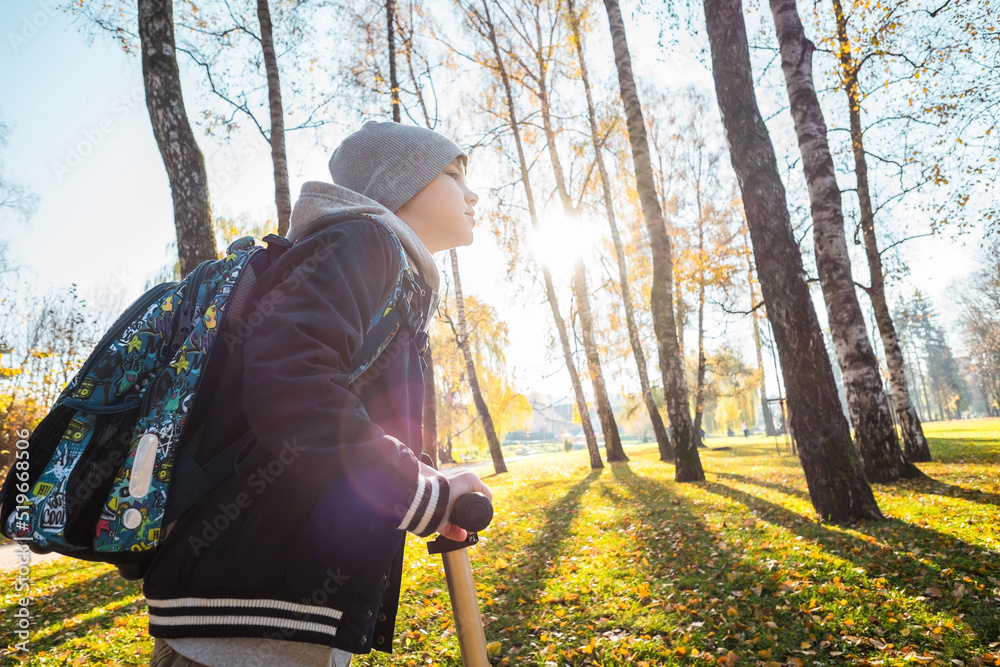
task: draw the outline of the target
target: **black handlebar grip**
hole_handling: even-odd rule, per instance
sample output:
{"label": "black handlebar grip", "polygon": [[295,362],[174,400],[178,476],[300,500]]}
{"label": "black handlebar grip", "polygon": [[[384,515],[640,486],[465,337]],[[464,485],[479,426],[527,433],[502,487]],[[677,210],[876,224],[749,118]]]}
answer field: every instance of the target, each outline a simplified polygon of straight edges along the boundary
{"label": "black handlebar grip", "polygon": [[479,531],[485,529],[490,523],[493,517],[493,507],[489,498],[478,491],[460,496],[455,502],[451,511],[449,522],[468,531]]}

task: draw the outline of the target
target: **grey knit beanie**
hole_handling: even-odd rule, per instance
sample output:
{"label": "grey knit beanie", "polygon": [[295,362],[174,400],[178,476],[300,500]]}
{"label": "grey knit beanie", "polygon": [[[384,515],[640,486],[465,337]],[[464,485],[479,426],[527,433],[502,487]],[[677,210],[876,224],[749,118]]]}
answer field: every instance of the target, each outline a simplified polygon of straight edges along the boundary
{"label": "grey knit beanie", "polygon": [[441,173],[448,164],[460,156],[467,165],[468,157],[453,142],[433,130],[391,122],[368,121],[358,131],[348,136],[334,151],[329,162],[329,169],[334,183],[375,200],[392,212],[396,211]]}

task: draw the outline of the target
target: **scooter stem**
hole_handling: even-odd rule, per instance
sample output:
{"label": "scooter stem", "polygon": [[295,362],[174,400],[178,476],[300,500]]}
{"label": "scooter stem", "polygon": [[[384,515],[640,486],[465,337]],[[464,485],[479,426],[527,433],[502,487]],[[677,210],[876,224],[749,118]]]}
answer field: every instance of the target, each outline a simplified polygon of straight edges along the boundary
{"label": "scooter stem", "polygon": [[456,631],[464,667],[489,667],[490,663],[467,547],[477,544],[479,540],[477,532],[487,527],[493,516],[493,508],[490,500],[481,493],[470,493],[457,498],[451,511],[450,522],[468,531],[464,542],[457,542],[440,535],[427,545],[429,553],[442,555]]}
{"label": "scooter stem", "polygon": [[490,663],[488,656],[479,607],[467,549],[462,548],[442,554],[446,578],[464,667],[489,667]]}

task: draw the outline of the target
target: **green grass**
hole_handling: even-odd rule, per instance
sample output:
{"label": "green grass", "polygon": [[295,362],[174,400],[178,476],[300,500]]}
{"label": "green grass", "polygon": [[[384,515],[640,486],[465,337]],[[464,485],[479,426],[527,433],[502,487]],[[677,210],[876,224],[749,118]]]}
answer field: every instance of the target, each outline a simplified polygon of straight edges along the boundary
{"label": "green grass", "polygon": [[[731,450],[701,451],[707,482],[681,485],[673,483],[673,466],[658,462],[655,444],[626,447],[632,462],[590,472],[585,452],[547,454],[512,463],[510,474],[489,478],[498,516],[470,554],[489,640],[501,665],[774,665],[929,664],[1000,665],[1000,419],[926,425],[936,462],[920,465],[933,479],[874,486],[880,506],[890,520],[845,527],[816,522],[796,458],[776,455],[773,438],[709,438],[709,448],[728,446]],[[7,654],[10,665],[147,664],[152,643],[145,630],[145,609],[138,586],[118,580],[111,567],[62,560],[34,566],[32,654]],[[358,656],[355,665],[460,665],[440,559],[427,554],[421,540],[411,537],[394,655]],[[0,575],[4,592],[12,589],[10,572]],[[8,593],[4,599],[6,620],[16,599]],[[9,622],[4,626],[3,645],[13,643]]]}
{"label": "green grass", "polygon": [[14,634],[13,612],[22,593],[14,593],[14,571],[0,573],[4,592],[2,644],[7,650],[0,649],[5,664],[60,665],[148,665],[153,642],[147,631],[146,605],[138,583],[122,581],[114,567],[69,559],[58,559],[31,566],[31,603],[29,607],[32,625],[28,653],[13,650],[16,642],[20,641]]}

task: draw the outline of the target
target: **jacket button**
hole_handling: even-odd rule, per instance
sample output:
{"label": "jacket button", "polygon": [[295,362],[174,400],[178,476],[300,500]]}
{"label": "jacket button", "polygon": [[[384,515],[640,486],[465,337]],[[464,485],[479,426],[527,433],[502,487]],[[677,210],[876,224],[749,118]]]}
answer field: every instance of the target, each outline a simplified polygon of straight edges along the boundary
{"label": "jacket button", "polygon": [[367,635],[363,635],[361,639],[361,643],[362,645],[366,645],[368,640]]}
{"label": "jacket button", "polygon": [[376,639],[376,643],[380,645],[382,645],[385,643],[385,639],[384,635],[379,635]]}
{"label": "jacket button", "polygon": [[378,617],[378,621],[381,622],[385,622],[386,620],[386,616],[384,613],[380,613]]}
{"label": "jacket button", "polygon": [[366,619],[370,619],[372,617],[373,613],[371,610],[368,610],[366,615]]}
{"label": "jacket button", "polygon": [[381,579],[381,580],[383,583],[387,581],[387,575],[383,575]]}

